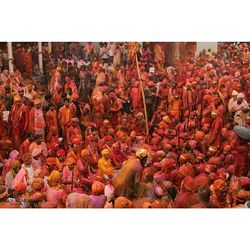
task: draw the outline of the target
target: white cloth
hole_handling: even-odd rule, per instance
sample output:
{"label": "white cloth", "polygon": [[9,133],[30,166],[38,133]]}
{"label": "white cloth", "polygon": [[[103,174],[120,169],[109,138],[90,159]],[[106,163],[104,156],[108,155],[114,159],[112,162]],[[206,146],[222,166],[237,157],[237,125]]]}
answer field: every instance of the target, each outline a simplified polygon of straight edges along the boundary
{"label": "white cloth", "polygon": [[9,112],[10,111],[3,111],[3,121],[8,122]]}
{"label": "white cloth", "polygon": [[161,82],[158,82],[156,85],[156,96],[160,95],[159,94],[160,86],[161,86]]}
{"label": "white cloth", "polygon": [[229,112],[232,112],[232,108],[235,101],[234,98],[231,98],[228,102],[228,108]]}

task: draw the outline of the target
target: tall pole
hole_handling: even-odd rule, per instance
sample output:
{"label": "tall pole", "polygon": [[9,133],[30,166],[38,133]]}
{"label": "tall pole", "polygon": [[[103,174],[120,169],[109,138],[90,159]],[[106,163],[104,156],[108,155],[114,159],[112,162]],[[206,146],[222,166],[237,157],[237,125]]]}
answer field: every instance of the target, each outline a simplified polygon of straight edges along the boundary
{"label": "tall pole", "polygon": [[43,74],[43,65],[42,50],[42,42],[38,42],[38,51],[39,65],[39,69],[41,74]]}
{"label": "tall pole", "polygon": [[49,55],[52,51],[52,42],[48,42],[48,49]]}
{"label": "tall pole", "polygon": [[12,73],[14,71],[13,60],[12,46],[12,42],[7,42],[8,57],[9,67],[9,72]]}
{"label": "tall pole", "polygon": [[147,140],[149,143],[149,135],[148,120],[147,110],[145,97],[143,85],[141,80],[140,67],[139,69],[138,59],[137,52],[135,55],[137,69],[140,85],[141,90],[142,94],[143,103],[144,109],[145,118],[146,126]]}

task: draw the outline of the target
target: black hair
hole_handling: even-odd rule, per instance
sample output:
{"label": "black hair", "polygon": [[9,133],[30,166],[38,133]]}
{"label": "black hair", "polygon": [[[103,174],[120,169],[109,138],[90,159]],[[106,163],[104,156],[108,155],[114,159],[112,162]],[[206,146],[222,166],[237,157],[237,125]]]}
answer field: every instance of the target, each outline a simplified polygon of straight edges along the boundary
{"label": "black hair", "polygon": [[153,174],[149,173],[147,175],[146,173],[145,179],[145,183],[152,182],[153,180]]}
{"label": "black hair", "polygon": [[53,103],[49,103],[48,106],[49,108],[54,107],[55,109],[55,105]]}
{"label": "black hair", "polygon": [[172,187],[167,190],[167,191],[169,195],[172,199],[172,200],[176,200],[175,199],[177,195],[177,191],[176,188]]}
{"label": "black hair", "polygon": [[62,91],[61,96],[63,99],[67,97],[67,93],[63,92]]}
{"label": "black hair", "polygon": [[97,131],[97,128],[95,127],[91,127],[91,132]]}
{"label": "black hair", "polygon": [[202,186],[198,188],[198,196],[200,201],[203,202],[208,202],[210,198],[211,192],[208,186]]}
{"label": "black hair", "polygon": [[34,140],[41,139],[42,139],[42,135],[37,134],[36,133],[33,137]]}
{"label": "black hair", "polygon": [[45,100],[47,100],[51,99],[52,95],[50,93],[46,93],[48,94],[45,94]]}

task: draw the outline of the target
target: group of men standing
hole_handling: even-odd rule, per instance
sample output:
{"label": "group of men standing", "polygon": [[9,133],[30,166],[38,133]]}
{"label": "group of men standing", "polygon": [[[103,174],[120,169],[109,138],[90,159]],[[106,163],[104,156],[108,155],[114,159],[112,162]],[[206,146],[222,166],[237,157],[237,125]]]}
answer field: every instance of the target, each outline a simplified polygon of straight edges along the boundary
{"label": "group of men standing", "polygon": [[175,64],[167,65],[166,43],[124,43],[120,42],[90,43],[69,43],[61,44],[51,56],[51,61],[46,65],[45,82],[41,82],[34,77],[34,66],[31,59],[21,59],[20,64],[25,61],[26,68],[22,69],[17,60],[14,73],[4,70],[0,76],[0,162],[0,207],[49,207],[138,208],[208,208],[243,207],[246,201],[250,200],[249,141],[236,135],[233,128],[237,125],[250,130],[249,102],[250,94],[250,56],[248,44],[218,43],[218,51],[213,53],[204,51],[195,57],[195,45],[186,46],[185,56],[179,56]]}

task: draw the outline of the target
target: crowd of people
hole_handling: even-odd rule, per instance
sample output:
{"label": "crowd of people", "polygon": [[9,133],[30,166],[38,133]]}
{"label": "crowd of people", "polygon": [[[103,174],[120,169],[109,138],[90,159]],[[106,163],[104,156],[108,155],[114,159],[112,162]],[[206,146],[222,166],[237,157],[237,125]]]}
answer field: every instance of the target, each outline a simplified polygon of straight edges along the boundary
{"label": "crowd of people", "polygon": [[250,129],[249,103],[250,99],[250,43],[218,43],[217,52],[203,51],[195,56],[196,48],[195,43],[187,43],[185,51],[169,66],[165,48],[166,43],[105,42],[89,43],[58,43],[49,54],[47,48],[42,52],[47,54],[43,74],[39,70],[36,44],[20,43],[14,46],[14,73],[9,73],[7,56],[2,57],[0,80],[0,208],[213,208],[246,207],[250,198],[250,159],[248,134],[245,139],[235,133],[234,127],[239,126],[249,133]]}

